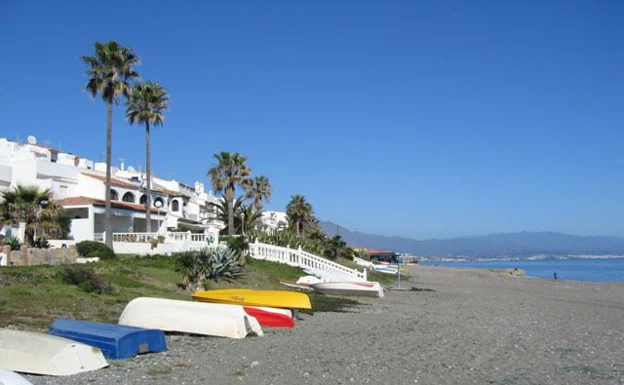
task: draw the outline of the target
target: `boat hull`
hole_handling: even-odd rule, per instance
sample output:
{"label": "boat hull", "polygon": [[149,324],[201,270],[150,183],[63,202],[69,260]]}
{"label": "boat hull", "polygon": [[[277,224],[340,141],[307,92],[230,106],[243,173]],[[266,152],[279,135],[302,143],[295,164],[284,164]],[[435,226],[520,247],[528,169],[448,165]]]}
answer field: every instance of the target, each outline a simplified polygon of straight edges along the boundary
{"label": "boat hull", "polygon": [[0,369],[0,385],[33,385],[33,384],[20,375],[12,371]]}
{"label": "boat hull", "polygon": [[311,291],[313,290],[310,284],[301,283],[297,283],[296,281],[283,280],[279,283],[285,286],[302,290]]}
{"label": "boat hull", "polygon": [[312,285],[313,289],[318,292],[326,294],[342,296],[363,296],[380,298],[384,297],[384,290],[378,282],[363,282],[359,283],[355,282],[326,282]]}
{"label": "boat hull", "polygon": [[179,332],[193,334],[240,339],[252,334],[263,336],[263,331],[257,319],[246,314],[241,307],[216,307],[197,302],[145,297],[141,297],[130,301],[120,317],[119,324],[145,328],[157,329],[169,332]]}
{"label": "boat hull", "polygon": [[255,317],[262,326],[281,328],[289,328],[294,327],[295,323],[291,311],[287,309],[263,307],[244,306],[243,308],[248,315]]}
{"label": "boat hull", "polygon": [[290,291],[271,291],[240,289],[228,289],[226,290],[212,290],[195,292],[192,297],[195,301],[215,303],[232,304],[247,306],[274,307],[276,308],[297,309],[311,309],[311,303],[307,294]]}
{"label": "boat hull", "polygon": [[0,329],[0,369],[5,369],[17,372],[57,376],[66,376],[95,370],[109,366],[100,349],[60,337],[39,333],[4,329]]}
{"label": "boat hull", "polygon": [[160,330],[139,328],[130,326],[82,321],[63,319],[58,319],[50,327],[49,334],[69,339],[99,348],[103,353],[106,358],[117,359],[132,358],[139,354],[151,352],[162,352],[167,350],[166,342],[164,333]]}

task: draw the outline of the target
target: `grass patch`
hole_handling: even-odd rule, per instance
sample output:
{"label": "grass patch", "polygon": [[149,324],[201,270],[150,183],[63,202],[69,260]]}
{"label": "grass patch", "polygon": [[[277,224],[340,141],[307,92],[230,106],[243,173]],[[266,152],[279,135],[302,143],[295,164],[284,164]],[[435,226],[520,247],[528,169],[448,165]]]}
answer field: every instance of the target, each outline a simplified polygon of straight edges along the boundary
{"label": "grass patch", "polygon": [[[119,316],[128,302],[136,297],[148,296],[175,299],[190,300],[190,295],[180,288],[182,274],[175,271],[175,264],[170,258],[163,256],[139,257],[125,255],[116,259],[86,265],[105,285],[113,286],[114,291],[94,292],[87,292],[80,285],[64,283],[63,274],[67,266],[10,266],[0,268],[0,327],[13,326],[22,329],[46,331],[50,323],[59,318],[79,319],[89,321],[117,323]],[[294,279],[306,275],[302,269],[282,264],[258,260],[249,260],[245,268],[245,277],[234,282],[207,282],[210,289],[241,287],[274,290],[288,290],[285,286],[279,284],[280,279]],[[360,303],[350,299],[312,294],[311,299],[314,311],[326,312],[337,311],[348,311]]]}

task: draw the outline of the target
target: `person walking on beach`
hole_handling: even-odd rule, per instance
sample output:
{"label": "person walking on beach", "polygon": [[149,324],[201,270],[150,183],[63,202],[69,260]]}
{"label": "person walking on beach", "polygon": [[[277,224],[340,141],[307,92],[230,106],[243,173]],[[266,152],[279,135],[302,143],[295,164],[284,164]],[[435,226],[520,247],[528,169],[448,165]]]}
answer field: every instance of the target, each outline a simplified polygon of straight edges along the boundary
{"label": "person walking on beach", "polygon": [[554,280],[557,280],[557,273],[555,272],[553,273],[554,277]]}

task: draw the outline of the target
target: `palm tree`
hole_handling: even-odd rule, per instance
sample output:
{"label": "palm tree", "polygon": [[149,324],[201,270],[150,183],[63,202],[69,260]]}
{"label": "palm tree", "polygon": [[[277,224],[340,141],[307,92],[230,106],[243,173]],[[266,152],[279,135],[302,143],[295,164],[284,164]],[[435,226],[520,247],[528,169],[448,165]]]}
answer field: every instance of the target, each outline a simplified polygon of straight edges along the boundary
{"label": "palm tree", "polygon": [[53,192],[49,189],[41,190],[36,186],[26,186],[18,185],[12,189],[0,191],[0,211],[3,215],[3,222],[14,225],[19,225],[19,223],[25,223],[25,241],[31,246],[35,246],[36,237],[44,239],[51,236],[59,236],[61,232],[61,228],[59,219],[62,214],[62,207],[53,200]]}
{"label": "palm tree", "polygon": [[112,40],[106,43],[95,42],[95,56],[82,56],[81,60],[89,66],[86,74],[89,78],[85,88],[94,99],[99,93],[106,104],[107,108],[106,162],[105,199],[105,237],[107,246],[112,247],[111,199],[110,191],[112,142],[112,117],[113,103],[118,104],[121,96],[128,97],[131,91],[130,81],[139,77],[133,66],[139,64],[139,58],[133,51],[131,47],[122,46],[117,42]]}
{"label": "palm tree", "polygon": [[326,242],[325,249],[324,253],[327,258],[334,260],[341,256],[347,254],[344,250],[346,247],[346,243],[339,234],[335,236],[327,239]]}
{"label": "palm tree", "polygon": [[234,235],[234,219],[233,204],[236,185],[241,186],[245,191],[249,186],[249,176],[251,171],[245,163],[247,158],[237,152],[233,154],[226,152],[222,152],[218,154],[214,154],[214,158],[218,161],[217,165],[208,170],[208,175],[216,192],[224,193],[227,202],[228,214],[228,235]]}
{"label": "palm tree", "polygon": [[249,181],[250,188],[247,192],[246,197],[253,200],[255,206],[258,211],[261,211],[263,206],[263,200],[270,204],[270,200],[272,193],[272,187],[268,178],[264,176],[259,176]]}
{"label": "palm tree", "polygon": [[233,214],[234,222],[233,221],[234,235],[241,226],[241,213],[244,200],[242,196],[236,198],[231,207],[227,199],[223,196],[222,198],[217,201],[217,203],[212,203],[210,204],[216,208],[216,218],[225,224],[225,228],[221,229],[221,234],[224,235],[226,234],[231,235],[229,229],[229,220],[230,206]]}
{"label": "palm tree", "polygon": [[306,226],[314,220],[312,205],[306,201],[305,196],[297,194],[292,196],[290,201],[286,207],[286,211],[290,226],[295,228],[297,237],[301,237]]}
{"label": "palm tree", "polygon": [[149,81],[144,83],[138,82],[134,85],[130,96],[126,102],[126,117],[131,124],[145,124],[146,144],[146,227],[146,232],[151,234],[151,171],[150,148],[150,123],[156,126],[162,126],[164,123],[164,111],[168,110],[169,96],[164,88],[158,83],[153,83]]}
{"label": "palm tree", "polygon": [[241,205],[240,215],[241,231],[243,235],[247,232],[256,228],[261,219],[262,214],[262,210],[253,210],[253,204],[247,205]]}

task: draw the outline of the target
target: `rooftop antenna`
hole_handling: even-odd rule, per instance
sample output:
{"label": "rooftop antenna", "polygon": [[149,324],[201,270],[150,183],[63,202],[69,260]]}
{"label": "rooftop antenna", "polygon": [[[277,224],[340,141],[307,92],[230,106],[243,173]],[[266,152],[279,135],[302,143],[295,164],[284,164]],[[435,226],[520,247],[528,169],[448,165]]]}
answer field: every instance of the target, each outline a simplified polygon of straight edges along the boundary
{"label": "rooftop antenna", "polygon": [[173,180],[173,178],[175,174],[173,172],[169,172],[168,175],[169,180]]}
{"label": "rooftop antenna", "polygon": [[339,223],[337,223],[336,226],[336,236],[339,236]]}

